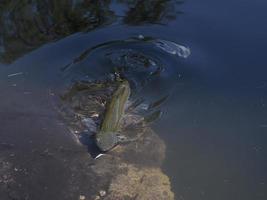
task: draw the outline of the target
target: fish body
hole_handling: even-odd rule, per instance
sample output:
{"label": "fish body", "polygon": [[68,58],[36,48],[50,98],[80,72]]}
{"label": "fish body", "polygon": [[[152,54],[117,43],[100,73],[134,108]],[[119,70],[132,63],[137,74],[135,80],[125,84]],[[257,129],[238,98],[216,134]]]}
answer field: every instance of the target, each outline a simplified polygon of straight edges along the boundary
{"label": "fish body", "polygon": [[113,148],[114,146],[118,144],[119,140],[118,136],[118,132],[120,128],[121,120],[124,114],[127,101],[128,101],[130,94],[130,86],[127,80],[123,80],[119,85],[117,89],[113,94],[110,101],[107,106],[105,114],[100,130],[96,135],[96,144],[100,150],[104,152],[109,150]]}

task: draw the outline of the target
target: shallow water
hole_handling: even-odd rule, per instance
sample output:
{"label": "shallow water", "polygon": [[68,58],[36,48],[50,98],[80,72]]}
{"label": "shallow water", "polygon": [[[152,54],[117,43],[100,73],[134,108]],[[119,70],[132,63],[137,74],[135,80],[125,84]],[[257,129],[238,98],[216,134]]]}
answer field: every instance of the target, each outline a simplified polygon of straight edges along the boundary
{"label": "shallow water", "polygon": [[[206,0],[201,2],[193,1],[186,1],[182,4],[175,1],[144,1],[147,5],[133,1],[100,1],[104,3],[94,3],[69,15],[71,20],[63,20],[69,16],[57,15],[57,9],[70,12],[69,5],[56,5],[51,15],[44,14],[50,9],[49,4],[44,5],[41,13],[37,23],[32,23],[29,9],[26,13],[16,9],[11,17],[1,18],[5,28],[0,31],[0,48],[2,52],[0,68],[0,84],[1,156],[12,161],[21,169],[33,169],[30,178],[41,182],[32,196],[36,199],[40,190],[49,187],[43,198],[57,199],[68,173],[63,160],[75,156],[76,151],[84,151],[84,147],[77,146],[54,108],[53,95],[57,95],[74,80],[102,78],[112,72],[116,66],[107,55],[111,53],[119,54],[130,49],[144,54],[154,61],[146,71],[128,72],[127,77],[133,82],[138,92],[134,95],[141,96],[148,102],[153,102],[169,94],[169,97],[160,108],[163,112],[163,116],[152,125],[155,131],[167,143],[167,154],[163,169],[171,179],[176,198],[182,200],[204,199],[208,200],[267,199],[267,151],[266,147],[267,135],[267,111],[266,107],[267,97],[267,86],[265,52],[266,42],[265,37],[267,26],[263,21],[267,17],[264,9],[267,3],[260,1],[237,0],[228,2]],[[168,41],[190,48],[191,55],[182,56],[172,52],[174,47]],[[159,40],[167,42],[168,48],[163,49],[154,44]],[[54,182],[53,172],[46,171],[47,168],[56,169],[59,182]],[[31,22],[20,21],[11,26],[13,20],[23,16]],[[10,13],[10,7],[0,6],[0,13]],[[164,70],[154,76],[150,76],[159,68]],[[50,154],[47,149],[54,155],[53,159],[44,157]],[[162,2],[154,7],[151,2]],[[32,5],[32,12],[36,12],[36,6]],[[89,17],[84,20],[79,14]],[[9,199],[3,194],[0,199]],[[16,30],[21,34],[15,38]]]}

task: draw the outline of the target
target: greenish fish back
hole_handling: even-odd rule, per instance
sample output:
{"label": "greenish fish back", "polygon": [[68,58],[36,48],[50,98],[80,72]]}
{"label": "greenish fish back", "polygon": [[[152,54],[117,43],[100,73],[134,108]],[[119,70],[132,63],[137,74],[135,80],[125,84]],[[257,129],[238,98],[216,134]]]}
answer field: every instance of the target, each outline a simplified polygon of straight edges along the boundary
{"label": "greenish fish back", "polygon": [[125,108],[126,103],[130,95],[130,87],[128,81],[124,80],[119,86],[118,88],[112,96],[111,100],[108,105],[106,111],[104,119],[101,126],[101,132],[117,132],[120,127],[120,123],[121,119],[124,114]]}
{"label": "greenish fish back", "polygon": [[100,132],[96,134],[96,143],[100,150],[105,151],[107,151],[111,149],[118,143],[118,139],[116,133],[119,131],[120,127],[120,123],[125,111],[125,109],[126,103],[130,95],[130,86],[128,82],[129,81],[123,80],[125,81],[121,82],[117,89],[112,96],[112,97],[107,107],[103,121],[101,125]]}

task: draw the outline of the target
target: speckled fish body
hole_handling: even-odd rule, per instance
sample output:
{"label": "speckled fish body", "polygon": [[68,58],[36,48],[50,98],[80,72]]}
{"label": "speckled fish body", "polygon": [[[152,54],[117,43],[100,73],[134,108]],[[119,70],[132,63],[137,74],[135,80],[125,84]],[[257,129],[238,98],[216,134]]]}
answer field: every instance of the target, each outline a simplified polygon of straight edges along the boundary
{"label": "speckled fish body", "polygon": [[125,111],[125,107],[126,103],[129,98],[130,94],[130,87],[128,81],[124,80],[119,85],[117,89],[112,96],[112,97],[107,107],[103,121],[101,127],[100,132],[96,134],[96,143],[98,147],[101,151],[107,151],[111,149],[118,143],[118,139],[117,134],[120,128],[120,123]]}

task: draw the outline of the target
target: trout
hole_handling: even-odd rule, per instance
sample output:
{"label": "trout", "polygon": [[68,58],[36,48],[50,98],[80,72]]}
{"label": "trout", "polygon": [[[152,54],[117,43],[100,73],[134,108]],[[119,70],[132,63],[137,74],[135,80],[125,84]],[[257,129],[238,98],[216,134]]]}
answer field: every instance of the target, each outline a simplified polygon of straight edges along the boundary
{"label": "trout", "polygon": [[106,109],[105,115],[101,125],[100,130],[96,135],[96,144],[100,150],[104,152],[110,150],[114,147],[119,143],[118,132],[120,130],[121,120],[124,114],[127,101],[128,101],[130,94],[130,86],[127,80],[123,80],[119,85],[115,92],[113,94],[110,101],[107,106]]}

